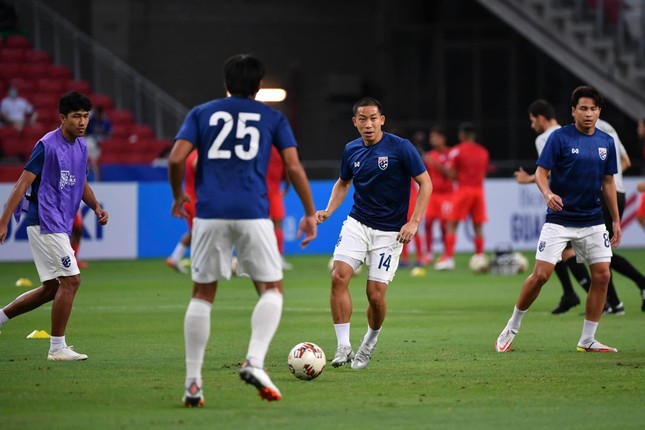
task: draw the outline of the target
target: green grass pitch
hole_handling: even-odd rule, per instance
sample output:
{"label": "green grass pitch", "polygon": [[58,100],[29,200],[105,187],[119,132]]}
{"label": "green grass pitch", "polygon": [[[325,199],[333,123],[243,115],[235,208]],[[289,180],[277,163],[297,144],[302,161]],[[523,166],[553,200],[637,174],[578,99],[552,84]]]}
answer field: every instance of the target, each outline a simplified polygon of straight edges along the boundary
{"label": "green grass pitch", "polygon": [[[510,316],[524,276],[473,275],[466,269],[468,255],[459,255],[455,272],[428,271],[425,277],[412,277],[409,269],[400,269],[388,291],[388,315],[371,363],[365,371],[330,367],[336,344],[329,308],[328,256],[291,257],[295,269],[285,273],[285,297],[283,318],[265,363],[284,400],[270,403],[261,400],[255,389],[239,380],[237,371],[247,349],[251,312],[257,298],[249,279],[239,278],[221,283],[212,313],[212,329],[203,371],[206,407],[188,410],[180,404],[184,378],[183,316],[191,291],[189,276],[172,273],[161,260],[121,261],[94,261],[82,274],[82,283],[67,331],[67,341],[90,358],[82,363],[55,363],[46,361],[48,340],[25,338],[34,329],[50,330],[50,304],[7,323],[0,335],[0,429],[272,429],[305,428],[401,429],[600,428],[641,429],[645,421],[645,313],[641,311],[641,294],[630,281],[617,274],[616,285],[627,312],[624,316],[603,316],[597,335],[600,340],[619,349],[618,354],[586,354],[574,352],[582,325],[582,305],[561,316],[550,315],[562,292],[554,275],[526,317],[510,354],[494,353],[493,342]],[[300,382],[288,372],[286,361],[290,348],[303,340],[319,344],[327,354],[328,366],[317,380]],[[18,278],[38,279],[33,263],[0,264],[0,305],[6,304],[26,289],[14,286]],[[354,309],[351,340],[356,349],[366,329],[365,273],[351,281]],[[645,250],[620,250],[623,254],[645,272]]]}

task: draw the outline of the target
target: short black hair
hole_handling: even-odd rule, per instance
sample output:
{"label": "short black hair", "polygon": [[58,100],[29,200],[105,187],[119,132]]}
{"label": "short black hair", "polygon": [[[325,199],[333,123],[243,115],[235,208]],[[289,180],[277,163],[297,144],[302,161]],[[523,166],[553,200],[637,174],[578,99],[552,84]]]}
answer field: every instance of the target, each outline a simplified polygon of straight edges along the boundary
{"label": "short black hair", "polygon": [[83,110],[88,112],[92,110],[92,104],[89,98],[83,94],[73,91],[65,94],[60,98],[59,105],[59,113],[67,116],[71,112]]}
{"label": "short black hair", "polygon": [[359,107],[373,106],[377,107],[379,114],[383,115],[383,112],[381,104],[379,101],[371,97],[363,97],[354,104],[353,109],[353,115],[355,116],[357,112]]}
{"label": "short black hair", "polygon": [[463,122],[459,124],[458,129],[458,133],[462,133],[472,138],[476,137],[476,131],[475,126],[473,123],[469,122]]}
{"label": "short black hair", "polygon": [[265,65],[256,57],[249,54],[238,54],[229,58],[224,65],[224,80],[225,88],[230,94],[235,96],[250,97],[257,93],[260,88],[260,83],[266,72]]}
{"label": "short black hair", "polygon": [[590,98],[594,100],[597,107],[602,108],[604,103],[604,98],[596,88],[589,86],[578,86],[572,93],[570,103],[572,108],[576,107],[578,103],[580,98]]}
{"label": "short black hair", "polygon": [[548,120],[555,119],[555,110],[550,103],[543,99],[538,99],[533,102],[529,105],[528,112],[535,117],[540,115],[544,117]]}
{"label": "short black hair", "polygon": [[444,127],[440,124],[436,124],[430,129],[430,133],[435,133],[445,136],[443,137],[447,137],[447,135]]}

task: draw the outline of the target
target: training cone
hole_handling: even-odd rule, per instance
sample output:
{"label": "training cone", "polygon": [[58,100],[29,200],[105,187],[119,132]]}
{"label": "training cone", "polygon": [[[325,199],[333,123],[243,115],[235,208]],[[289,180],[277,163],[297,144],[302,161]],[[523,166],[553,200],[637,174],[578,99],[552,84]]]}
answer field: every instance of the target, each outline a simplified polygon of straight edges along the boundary
{"label": "training cone", "polygon": [[27,338],[32,339],[47,339],[51,337],[45,330],[33,330],[27,337]]}
{"label": "training cone", "polygon": [[16,281],[15,285],[18,287],[29,287],[33,286],[33,284],[31,280],[27,278],[20,278]]}

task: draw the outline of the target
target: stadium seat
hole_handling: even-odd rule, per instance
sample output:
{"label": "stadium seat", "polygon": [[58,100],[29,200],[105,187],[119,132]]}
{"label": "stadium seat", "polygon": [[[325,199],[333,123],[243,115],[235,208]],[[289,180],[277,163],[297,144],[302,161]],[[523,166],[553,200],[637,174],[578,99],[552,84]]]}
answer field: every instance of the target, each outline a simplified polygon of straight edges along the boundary
{"label": "stadium seat", "polygon": [[60,124],[60,119],[58,109],[58,105],[54,108],[50,107],[46,109],[41,109],[37,111],[38,114],[37,121],[44,126],[48,130],[52,129]]}
{"label": "stadium seat", "polygon": [[134,118],[131,112],[126,110],[119,110],[115,109],[115,110],[110,111],[108,116],[111,121],[113,125],[122,124],[120,125],[131,126],[134,122]]}
{"label": "stadium seat", "polygon": [[50,65],[49,70],[49,77],[54,79],[67,80],[72,78],[71,72],[68,66],[62,65]]}
{"label": "stadium seat", "polygon": [[91,94],[93,95],[89,95],[90,99],[92,102],[93,106],[100,106],[104,108],[106,110],[112,109],[113,105],[111,97],[107,95],[103,94]]}
{"label": "stadium seat", "polygon": [[41,123],[34,123],[36,124],[27,125],[22,131],[22,138],[28,140],[32,141],[34,144],[40,139],[48,132],[52,130]]}
{"label": "stadium seat", "polygon": [[60,94],[57,95],[53,94],[43,93],[39,93],[35,99],[31,101],[35,108],[39,113],[44,110],[50,109],[55,110],[58,114],[58,109]]}
{"label": "stadium seat", "polygon": [[20,78],[10,80],[11,85],[15,86],[18,91],[19,95],[26,98],[26,93],[32,93],[36,88],[35,84],[32,80],[28,80]]}
{"label": "stadium seat", "polygon": [[76,91],[85,95],[89,97],[92,92],[90,84],[87,81],[81,80],[68,79],[65,84],[65,91]]}
{"label": "stadium seat", "polygon": [[36,81],[36,87],[38,92],[41,93],[53,94],[59,97],[66,91],[65,85],[65,81],[60,79],[52,78],[41,78]]}
{"label": "stadium seat", "polygon": [[136,136],[136,140],[147,140],[154,139],[155,135],[153,130],[151,126],[146,124],[133,124],[130,129],[130,134]]}
{"label": "stadium seat", "polygon": [[5,48],[0,51],[0,63],[20,63],[24,61],[25,57],[26,50],[22,48]]}
{"label": "stadium seat", "polygon": [[20,138],[20,131],[14,127],[10,126],[4,126],[0,128],[0,146],[4,148],[4,145],[11,145],[12,143]]}
{"label": "stadium seat", "polygon": [[24,78],[23,71],[24,73],[24,68],[23,63],[5,63],[3,62],[0,68],[0,77],[6,81],[10,81],[14,79]]}
{"label": "stadium seat", "polygon": [[33,147],[36,142],[33,142],[23,138],[17,138],[17,139],[6,142],[3,141],[2,147],[2,151],[5,157],[16,157],[22,160],[22,161],[26,161],[31,152]]}
{"label": "stadium seat", "polygon": [[50,58],[47,52],[42,50],[37,50],[31,49],[33,50],[26,50],[24,53],[24,59],[23,61],[27,63],[31,63],[50,64],[51,62]]}
{"label": "stadium seat", "polygon": [[24,169],[23,164],[21,163],[14,165],[6,165],[0,166],[0,183],[14,183],[18,180],[22,173]]}
{"label": "stadium seat", "polygon": [[47,78],[50,76],[49,71],[51,65],[47,64],[35,63],[25,63],[23,67],[23,76],[27,79],[31,79],[35,80],[41,78]]}
{"label": "stadium seat", "polygon": [[4,43],[4,48],[24,48],[31,49],[32,47],[31,43],[28,37],[23,35],[13,34],[15,35],[10,35],[5,38]]}
{"label": "stadium seat", "polygon": [[112,137],[126,142],[130,135],[130,130],[131,124],[117,123],[113,121],[112,133]]}

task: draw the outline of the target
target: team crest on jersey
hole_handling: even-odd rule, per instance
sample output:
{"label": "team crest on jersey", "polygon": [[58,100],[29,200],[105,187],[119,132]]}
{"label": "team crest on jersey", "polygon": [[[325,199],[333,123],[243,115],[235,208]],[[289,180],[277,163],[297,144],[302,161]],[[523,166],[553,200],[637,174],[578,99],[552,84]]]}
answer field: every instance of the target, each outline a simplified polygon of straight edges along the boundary
{"label": "team crest on jersey", "polygon": [[386,156],[382,156],[384,157],[378,157],[378,167],[382,170],[386,170],[388,166],[388,157]]}
{"label": "team crest on jersey", "polygon": [[60,173],[60,177],[59,186],[61,190],[67,186],[72,186],[76,183],[76,179],[74,175],[73,175],[69,173],[71,172],[62,170]]}
{"label": "team crest on jersey", "polygon": [[71,265],[71,260],[70,256],[64,256],[66,257],[62,257],[61,260],[62,265],[66,268],[69,268]]}
{"label": "team crest on jersey", "polygon": [[539,244],[538,248],[540,252],[543,252],[545,248],[546,244],[546,242],[544,241],[540,241]]}
{"label": "team crest on jersey", "polygon": [[607,155],[607,149],[605,148],[598,148],[600,159],[604,161],[606,159]]}

